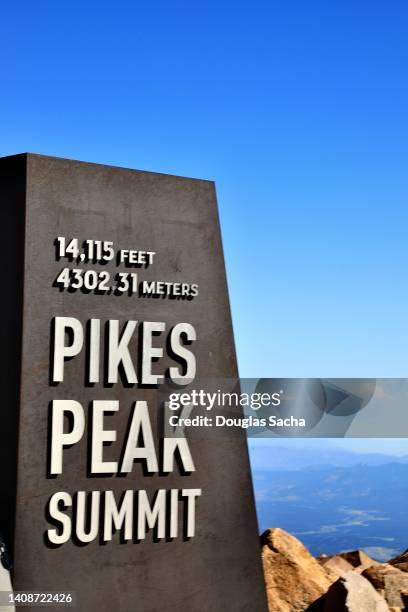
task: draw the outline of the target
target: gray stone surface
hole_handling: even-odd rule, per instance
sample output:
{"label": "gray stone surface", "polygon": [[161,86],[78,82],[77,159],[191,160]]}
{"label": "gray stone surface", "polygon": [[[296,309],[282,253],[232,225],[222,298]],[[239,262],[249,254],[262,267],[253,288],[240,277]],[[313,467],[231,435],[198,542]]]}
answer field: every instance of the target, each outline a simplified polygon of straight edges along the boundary
{"label": "gray stone surface", "polygon": [[349,572],[342,577],[330,587],[324,601],[324,612],[389,612],[389,608],[386,602],[376,591],[369,581],[356,572]]}
{"label": "gray stone surface", "polygon": [[[91,318],[165,322],[168,328],[179,322],[191,322],[196,328],[197,377],[236,377],[237,370],[214,186],[211,182],[32,155],[0,159],[0,190],[2,202],[3,287],[6,291],[2,308],[2,371],[4,381],[1,458],[11,469],[3,471],[0,517],[14,554],[14,589],[76,591],[80,610],[153,612],[185,609],[191,612],[228,610],[262,612],[266,606],[245,434],[219,439],[205,438],[194,440],[191,450],[197,470],[190,475],[172,474],[145,477],[139,464],[127,477],[88,477],[86,467],[87,437],[66,452],[64,473],[56,478],[47,477],[48,407],[52,399],[74,399],[86,406],[93,400],[120,400],[121,411],[110,419],[122,440],[128,423],[130,407],[136,399],[155,403],[157,390],[98,385],[84,386],[85,354],[68,362],[63,386],[49,385],[50,321],[55,316],[72,316],[84,321]],[[44,535],[50,526],[44,509],[54,491],[111,490],[117,495],[128,489],[146,489],[150,495],[161,488],[202,488],[202,496],[197,500],[196,538],[154,541],[150,534],[143,542],[121,544],[118,537],[102,546],[97,540],[82,547],[71,541],[57,548],[45,544]],[[57,236],[114,241],[116,247],[157,251],[156,263],[142,273],[145,279],[199,283],[200,296],[191,301],[61,292],[51,285],[66,263],[55,260],[53,242]],[[105,461],[118,459],[114,443],[105,447]],[[102,268],[114,274],[115,266],[110,263]],[[167,366],[175,364],[166,356],[162,362]],[[20,368],[20,343],[22,334],[22,362]],[[16,484],[16,508],[13,503]]]}

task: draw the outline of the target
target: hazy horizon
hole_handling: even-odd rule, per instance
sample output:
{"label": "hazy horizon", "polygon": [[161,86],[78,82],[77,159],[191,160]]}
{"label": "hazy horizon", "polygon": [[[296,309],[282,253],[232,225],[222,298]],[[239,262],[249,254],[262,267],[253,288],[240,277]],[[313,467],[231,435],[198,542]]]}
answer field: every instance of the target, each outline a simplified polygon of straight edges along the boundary
{"label": "hazy horizon", "polygon": [[340,439],[322,438],[262,438],[248,438],[249,453],[252,449],[260,446],[265,447],[270,447],[271,453],[276,452],[276,448],[283,447],[299,450],[304,449],[317,451],[321,449],[327,451],[340,449],[355,453],[379,453],[397,457],[405,455],[408,455],[408,440],[405,438],[344,438]]}
{"label": "hazy horizon", "polygon": [[383,562],[404,551],[408,544],[408,526],[405,500],[408,492],[408,456],[406,439],[281,439],[255,439],[248,439],[259,530],[261,534],[267,528],[280,527],[301,540],[313,555],[332,554],[347,550],[362,549],[374,559]]}

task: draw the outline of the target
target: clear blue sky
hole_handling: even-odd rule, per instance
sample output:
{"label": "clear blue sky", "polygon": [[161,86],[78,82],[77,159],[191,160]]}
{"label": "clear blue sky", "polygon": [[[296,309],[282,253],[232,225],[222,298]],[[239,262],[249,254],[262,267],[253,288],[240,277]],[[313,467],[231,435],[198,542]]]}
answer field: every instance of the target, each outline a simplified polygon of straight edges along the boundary
{"label": "clear blue sky", "polygon": [[0,154],[29,151],[163,172],[213,179],[217,184],[239,362],[242,376],[408,376],[407,164],[408,160],[408,4],[404,1],[290,1],[123,2],[22,1],[1,3],[0,14]]}

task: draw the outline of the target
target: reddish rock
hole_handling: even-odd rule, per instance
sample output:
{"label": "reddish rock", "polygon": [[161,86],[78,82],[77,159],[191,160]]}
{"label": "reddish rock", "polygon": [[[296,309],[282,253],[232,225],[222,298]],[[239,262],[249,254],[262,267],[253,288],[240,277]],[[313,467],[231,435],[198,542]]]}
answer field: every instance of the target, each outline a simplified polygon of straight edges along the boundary
{"label": "reddish rock", "polygon": [[317,561],[300,541],[285,531],[276,528],[267,530],[261,537],[262,551],[262,559],[264,570],[266,589],[268,600],[269,612],[304,612],[325,593],[336,578],[323,567]]}
{"label": "reddish rock", "polygon": [[376,562],[367,555],[367,554],[360,550],[353,551],[349,551],[341,553],[338,555],[348,562],[354,568],[360,571],[377,564]]}
{"label": "reddish rock", "polygon": [[408,574],[389,564],[378,564],[365,570],[362,575],[368,579],[374,587],[385,599],[390,607],[394,607],[400,609],[404,609],[403,593],[408,591]]}
{"label": "reddish rock", "polygon": [[407,591],[403,591],[401,594],[401,597],[404,605],[408,610],[408,589]]}
{"label": "reddish rock", "polygon": [[335,555],[333,556],[324,558],[320,557],[319,560],[320,564],[327,570],[339,577],[344,575],[346,573],[353,570],[353,566],[347,561],[339,555]]}
{"label": "reddish rock", "polygon": [[400,555],[390,560],[388,563],[394,566],[403,571],[408,572],[408,549]]}

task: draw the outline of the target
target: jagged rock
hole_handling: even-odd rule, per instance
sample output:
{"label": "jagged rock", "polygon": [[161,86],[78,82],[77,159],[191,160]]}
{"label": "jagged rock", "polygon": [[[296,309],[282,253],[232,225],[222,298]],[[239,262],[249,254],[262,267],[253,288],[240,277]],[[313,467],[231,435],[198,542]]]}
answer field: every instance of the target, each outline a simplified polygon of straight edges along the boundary
{"label": "jagged rock", "polygon": [[384,597],[387,602],[389,606],[398,607],[405,611],[405,605],[403,597],[402,598],[403,589],[406,589],[408,585],[407,582],[402,583],[405,577],[400,577],[392,575],[385,578],[385,588]]}
{"label": "jagged rock", "polygon": [[373,585],[376,590],[380,590],[385,588],[385,578],[391,575],[404,576],[404,572],[393,566],[386,563],[381,564],[377,564],[364,570],[361,574],[370,581]]}
{"label": "jagged rock", "polygon": [[369,567],[373,566],[377,564],[377,562],[370,558],[367,554],[360,550],[351,551],[343,552],[338,555],[352,565],[356,570],[363,571]]}
{"label": "jagged rock", "polygon": [[310,605],[318,599],[325,593],[337,577],[325,570],[298,539],[283,530],[276,528],[265,531],[261,537],[262,551],[262,558],[269,608],[269,612],[302,612],[308,609]]}
{"label": "jagged rock", "polygon": [[378,564],[365,570],[362,575],[369,580],[374,587],[385,599],[390,607],[395,607],[400,609],[405,607],[402,595],[404,592],[408,591],[408,574],[402,571],[396,567],[388,564]]}
{"label": "jagged rock", "polygon": [[386,602],[377,592],[368,580],[358,573],[352,571],[337,580],[329,589],[324,599],[320,609],[324,612],[389,612],[389,608]]}
{"label": "jagged rock", "polygon": [[394,566],[403,571],[408,572],[408,549],[405,551],[400,555],[388,561],[388,563]]}
{"label": "jagged rock", "polygon": [[332,555],[322,554],[314,558],[318,561],[320,565],[323,565],[329,561],[334,555]]}
{"label": "jagged rock", "polygon": [[346,573],[353,570],[353,566],[347,561],[339,555],[333,555],[335,556],[326,557],[320,556],[318,559],[319,563],[327,570],[339,577],[344,575]]}

